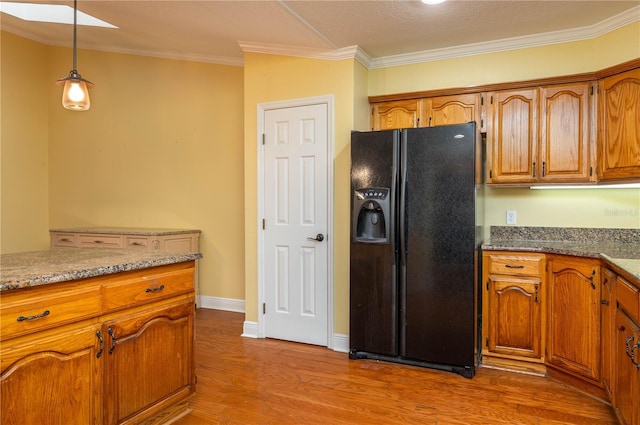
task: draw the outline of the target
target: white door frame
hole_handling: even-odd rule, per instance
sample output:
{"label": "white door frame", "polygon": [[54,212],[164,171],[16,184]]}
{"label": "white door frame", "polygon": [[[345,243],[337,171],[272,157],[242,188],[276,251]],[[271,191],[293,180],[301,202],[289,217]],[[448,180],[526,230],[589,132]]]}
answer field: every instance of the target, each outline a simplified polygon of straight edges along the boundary
{"label": "white door frame", "polygon": [[327,228],[326,232],[327,254],[327,268],[326,272],[327,280],[327,347],[333,349],[334,343],[334,321],[333,317],[334,303],[334,268],[333,259],[334,255],[333,232],[334,227],[333,210],[334,186],[334,95],[329,95],[263,103],[258,104],[257,131],[258,171],[257,175],[258,197],[258,278],[258,338],[265,338],[264,316],[262,312],[265,291],[264,232],[262,228],[262,220],[265,216],[264,175],[265,170],[263,136],[265,132],[264,123],[265,112],[271,110],[323,104],[327,105],[327,207]]}

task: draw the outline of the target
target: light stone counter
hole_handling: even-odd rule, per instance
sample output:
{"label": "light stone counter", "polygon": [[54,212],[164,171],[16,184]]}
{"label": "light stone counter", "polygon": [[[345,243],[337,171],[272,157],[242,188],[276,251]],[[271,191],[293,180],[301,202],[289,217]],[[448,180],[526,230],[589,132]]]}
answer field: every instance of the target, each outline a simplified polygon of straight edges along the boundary
{"label": "light stone counter", "polygon": [[50,250],[7,254],[0,255],[0,292],[9,290],[92,277],[194,260],[202,258],[202,253],[182,253],[125,249],[101,248],[55,248]]}

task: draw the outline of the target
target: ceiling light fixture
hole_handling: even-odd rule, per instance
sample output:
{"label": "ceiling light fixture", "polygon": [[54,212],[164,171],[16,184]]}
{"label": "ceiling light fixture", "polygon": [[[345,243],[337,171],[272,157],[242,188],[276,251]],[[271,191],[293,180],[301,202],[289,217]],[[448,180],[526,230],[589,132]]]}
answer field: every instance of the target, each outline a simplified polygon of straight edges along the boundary
{"label": "ceiling light fixture", "polygon": [[440,4],[445,2],[447,0],[421,0],[423,4],[434,5]]}
{"label": "ceiling light fixture", "polygon": [[73,42],[73,68],[70,72],[68,77],[59,79],[55,84],[64,85],[62,100],[64,108],[75,111],[84,111],[90,109],[90,101],[88,89],[94,87],[94,84],[87,80],[83,79],[77,71],[76,61],[77,57],[77,0],[74,0]]}

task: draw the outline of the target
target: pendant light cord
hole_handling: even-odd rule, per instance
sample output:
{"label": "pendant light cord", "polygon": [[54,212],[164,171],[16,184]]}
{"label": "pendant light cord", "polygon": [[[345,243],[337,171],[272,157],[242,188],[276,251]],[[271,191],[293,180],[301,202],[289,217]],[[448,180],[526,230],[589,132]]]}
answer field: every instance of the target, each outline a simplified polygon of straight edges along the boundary
{"label": "pendant light cord", "polygon": [[76,75],[77,73],[76,56],[77,41],[77,0],[74,0],[74,8],[73,41],[73,71]]}

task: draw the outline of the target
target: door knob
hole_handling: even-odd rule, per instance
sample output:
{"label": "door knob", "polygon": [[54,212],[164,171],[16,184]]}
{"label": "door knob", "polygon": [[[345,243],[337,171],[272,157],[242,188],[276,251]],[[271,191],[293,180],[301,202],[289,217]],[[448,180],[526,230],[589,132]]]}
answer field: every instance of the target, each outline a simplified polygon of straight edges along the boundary
{"label": "door knob", "polygon": [[324,238],[323,234],[319,233],[318,233],[315,238],[309,237],[305,238],[308,240],[314,240],[320,242],[321,242],[325,239]]}

